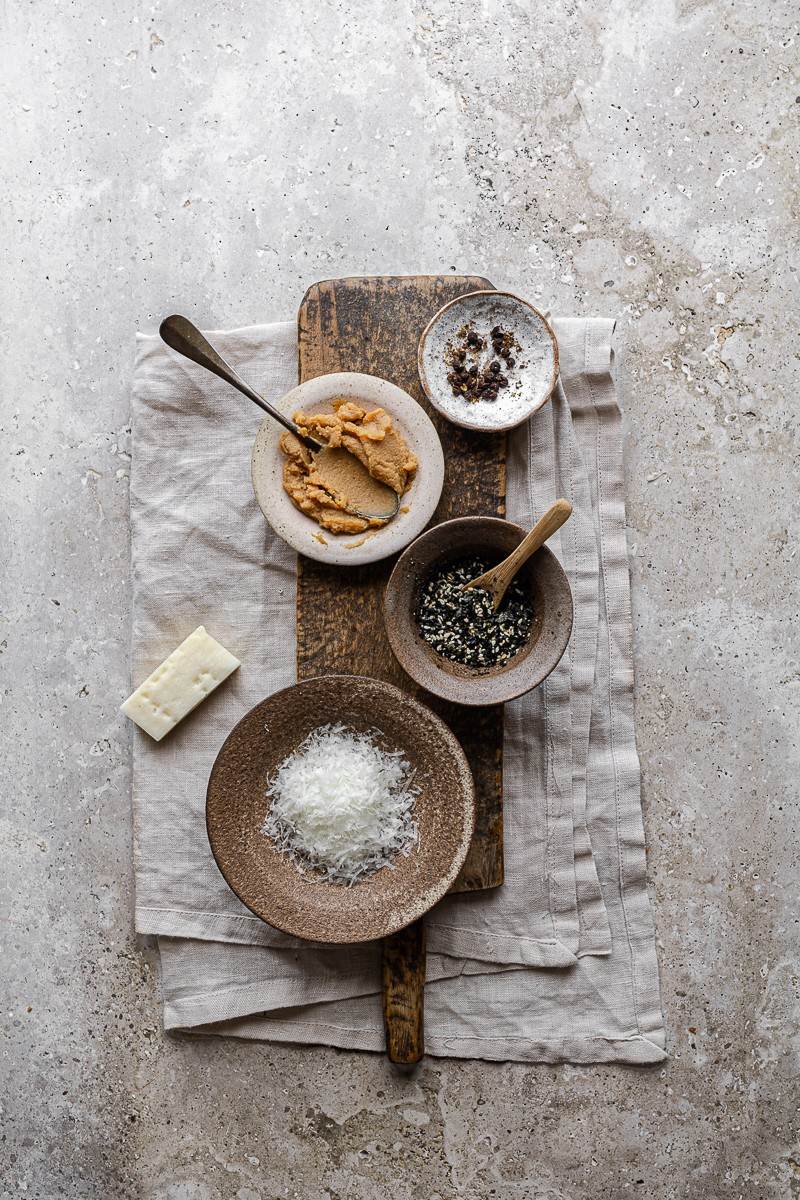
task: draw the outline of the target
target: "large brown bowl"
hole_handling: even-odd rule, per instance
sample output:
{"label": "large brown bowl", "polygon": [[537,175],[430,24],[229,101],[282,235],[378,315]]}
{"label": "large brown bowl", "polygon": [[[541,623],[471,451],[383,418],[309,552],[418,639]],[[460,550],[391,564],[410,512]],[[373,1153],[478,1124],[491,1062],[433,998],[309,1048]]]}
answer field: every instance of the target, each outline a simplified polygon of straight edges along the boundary
{"label": "large brown bowl", "polygon": [[[284,689],[258,704],[238,723],[221,748],[211,772],[207,792],[206,817],[209,842],[220,872],[241,901],[265,922],[297,937],[331,943],[352,943],[384,937],[415,921],[444,896],[464,863],[475,825],[474,785],[467,759],[453,734],[433,712],[398,689],[380,681],[356,676],[323,676]],[[403,751],[414,771],[413,784],[419,789],[413,810],[420,836],[414,850],[351,887],[320,881],[300,870],[261,830],[269,805],[266,789],[279,764],[315,729],[327,724],[341,724],[356,732],[376,731],[385,749]]]}
{"label": "large brown bowl", "polygon": [[480,671],[451,662],[437,654],[421,637],[416,617],[422,587],[434,571],[450,562],[479,553],[492,567],[512,552],[527,533],[518,525],[495,517],[467,517],[443,522],[424,533],[401,555],[389,579],[384,596],[384,616],[387,635],[394,654],[408,675],[433,695],[464,705],[495,705],[515,698],[540,685],[561,660],[568,644],[573,620],[572,596],[567,576],[551,551],[542,546],[517,575],[530,598],[535,614],[532,629],[526,645],[505,665]]}

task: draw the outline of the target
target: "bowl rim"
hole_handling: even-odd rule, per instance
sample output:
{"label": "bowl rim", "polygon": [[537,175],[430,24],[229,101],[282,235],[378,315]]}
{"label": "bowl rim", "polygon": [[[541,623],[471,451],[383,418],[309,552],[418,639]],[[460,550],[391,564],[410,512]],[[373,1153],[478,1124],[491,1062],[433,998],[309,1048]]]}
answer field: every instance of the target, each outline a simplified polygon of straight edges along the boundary
{"label": "bowl rim", "polygon": [[[520,685],[511,685],[506,689],[497,689],[501,694],[487,697],[481,688],[474,688],[475,698],[465,699],[463,694],[457,694],[457,684],[467,683],[471,685],[490,680],[495,684],[504,679],[513,680],[527,655],[505,673],[478,675],[472,681],[468,677],[451,675],[433,661],[431,665],[435,673],[433,680],[422,679],[416,671],[413,656],[407,653],[407,644],[396,624],[396,618],[390,617],[388,610],[391,595],[397,588],[396,577],[402,562],[424,540],[428,540],[439,530],[457,525],[465,527],[471,524],[510,527],[518,532],[521,540],[528,532],[515,522],[498,517],[474,515],[454,518],[429,528],[410,544],[397,560],[385,588],[382,607],[385,629],[392,651],[403,669],[418,686],[441,699],[467,707],[478,707],[502,704],[520,697],[540,686],[560,663],[568,647],[574,623],[574,599],[566,571],[552,550],[545,544],[536,554],[544,553],[550,558],[563,585],[569,608],[563,636],[557,643],[558,652],[552,664],[535,683],[520,680]],[[438,679],[456,682],[453,686],[432,687]],[[413,622],[412,615],[407,621],[410,626]]]}
{"label": "bowl rim", "polygon": [[[207,841],[216,865],[226,884],[245,907],[265,924],[300,940],[329,945],[358,944],[388,936],[409,926],[422,917],[446,895],[458,876],[467,858],[475,834],[477,818],[476,790],[473,773],[465,752],[458,739],[443,719],[426,704],[395,685],[373,677],[339,673],[328,675],[316,675],[287,686],[265,697],[246,711],[232,727],[217,752],[209,774],[205,795],[204,816]],[[424,906],[409,903],[413,911],[401,924],[394,924],[381,934],[370,933],[365,937],[341,937],[323,942],[317,937],[304,933],[285,921],[281,923],[269,920],[243,897],[228,877],[217,854],[209,822],[209,810],[212,785],[226,748],[241,724],[268,703],[291,691],[334,681],[367,683],[403,704],[425,712],[450,748],[457,765],[467,826],[466,834],[453,857],[448,869],[435,884],[426,889]]]}
{"label": "bowl rim", "polygon": [[[461,427],[489,434],[510,430],[527,421],[547,403],[556,387],[559,373],[559,350],[556,335],[546,316],[532,304],[514,292],[500,289],[479,289],[459,296],[445,304],[430,320],[420,336],[417,353],[417,363],[420,382],[426,397],[435,410],[452,423]],[[424,354],[429,334],[446,311],[453,307],[478,296],[507,297],[527,308],[541,321],[550,337],[554,355],[553,370],[549,387],[543,398],[520,417],[490,425],[476,423],[464,418],[456,417],[451,410],[445,407],[434,398],[424,363]]]}

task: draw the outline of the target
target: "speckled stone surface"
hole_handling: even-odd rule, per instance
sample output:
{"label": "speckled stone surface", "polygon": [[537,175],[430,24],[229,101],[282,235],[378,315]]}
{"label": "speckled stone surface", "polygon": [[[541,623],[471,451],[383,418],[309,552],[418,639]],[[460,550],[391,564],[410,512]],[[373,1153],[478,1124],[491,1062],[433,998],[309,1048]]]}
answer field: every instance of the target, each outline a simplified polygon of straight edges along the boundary
{"label": "speckled stone surface", "polygon": [[[794,5],[617,0],[542,6],[511,0],[428,0],[120,5],[27,0],[6,7],[1,55],[8,110],[3,145],[3,329],[0,688],[3,735],[0,1197],[96,1200],[412,1200],[584,1200],[627,1196],[754,1200],[800,1196],[797,1132],[797,797],[798,762],[796,281],[788,266],[796,228],[797,11]],[[661,1069],[532,1067],[429,1060],[412,1080],[394,1076],[378,1056],[162,1036],[152,950],[132,936],[129,732],[116,707],[128,691],[128,396],[134,333],[175,309],[212,328],[286,317],[313,279],[340,274],[440,270],[477,271],[558,314],[618,316],[619,376],[627,410],[629,526],[634,595],[638,735],[671,1060]]]}

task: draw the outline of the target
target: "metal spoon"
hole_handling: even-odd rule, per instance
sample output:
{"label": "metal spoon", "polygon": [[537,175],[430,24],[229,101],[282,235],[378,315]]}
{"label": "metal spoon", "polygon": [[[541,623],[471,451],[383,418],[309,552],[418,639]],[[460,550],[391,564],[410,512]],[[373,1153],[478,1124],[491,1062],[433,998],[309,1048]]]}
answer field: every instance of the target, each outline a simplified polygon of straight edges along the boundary
{"label": "metal spoon", "polygon": [[[315,454],[328,451],[328,446],[311,436],[303,433],[293,421],[271,405],[243,380],[231,365],[224,360],[203,335],[187,318],[173,314],[162,321],[159,330],[161,338],[169,347],[213,373],[238,390],[295,436],[304,445]],[[345,510],[362,519],[386,522],[396,515],[399,508],[400,498],[391,488],[386,487],[386,508],[379,513],[363,513],[354,509]],[[354,463],[361,465],[354,457]]]}
{"label": "metal spoon", "polygon": [[497,611],[513,578],[524,564],[566,521],[572,513],[572,505],[564,498],[558,500],[550,507],[516,548],[508,557],[485,573],[464,585],[462,590],[479,587],[489,592],[493,599],[493,609]]}

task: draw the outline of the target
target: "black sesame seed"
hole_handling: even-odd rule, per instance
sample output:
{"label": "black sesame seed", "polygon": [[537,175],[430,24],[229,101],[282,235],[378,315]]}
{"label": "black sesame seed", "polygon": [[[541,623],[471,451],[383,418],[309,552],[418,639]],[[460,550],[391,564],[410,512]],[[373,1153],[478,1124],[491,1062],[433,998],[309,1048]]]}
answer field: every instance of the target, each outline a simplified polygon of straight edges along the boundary
{"label": "black sesame seed", "polygon": [[417,616],[421,636],[438,655],[468,667],[487,668],[505,664],[523,647],[528,638],[533,620],[533,609],[519,581],[515,580],[509,589],[499,613],[493,612],[491,595],[483,589],[463,590],[463,585],[488,570],[490,564],[476,555],[449,563],[432,575],[423,586]]}

